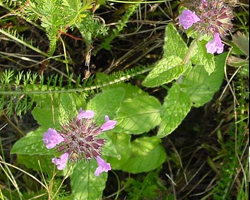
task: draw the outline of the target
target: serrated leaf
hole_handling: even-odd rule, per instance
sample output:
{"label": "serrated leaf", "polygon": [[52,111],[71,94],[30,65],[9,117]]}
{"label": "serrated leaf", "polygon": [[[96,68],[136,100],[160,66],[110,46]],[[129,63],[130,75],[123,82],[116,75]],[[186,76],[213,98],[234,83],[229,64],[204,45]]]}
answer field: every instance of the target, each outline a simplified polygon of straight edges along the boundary
{"label": "serrated leaf", "polygon": [[97,114],[95,117],[96,122],[99,124],[103,123],[105,118],[105,115],[108,115],[110,119],[112,119],[116,116],[116,112],[120,106],[120,105],[123,100],[125,92],[122,88],[118,88],[114,89],[110,89],[99,94],[94,97],[94,98],[90,100],[87,106],[87,109],[95,111]]}
{"label": "serrated leaf", "polygon": [[247,56],[249,56],[249,38],[245,35],[243,33],[237,32],[237,34],[233,35],[232,40],[233,38],[233,43]]}
{"label": "serrated leaf", "polygon": [[143,86],[148,87],[154,87],[162,85],[170,82],[173,80],[178,78],[184,73],[185,69],[185,65],[182,59],[176,56],[169,56],[167,57],[162,59],[158,62],[154,68],[149,74],[146,78],[143,83]]}
{"label": "serrated leaf", "polygon": [[214,93],[218,91],[222,83],[224,75],[224,67],[226,63],[226,60],[228,53],[224,53],[220,55],[215,57],[215,64],[216,68],[214,72],[210,75],[208,73],[204,68],[203,66],[196,66],[194,67],[185,74],[184,73],[183,82],[181,85],[182,91],[186,93],[189,96],[194,107],[199,107],[210,101],[213,97]]}
{"label": "serrated leaf", "polygon": [[129,159],[130,155],[131,146],[130,139],[131,141],[131,136],[123,133],[108,133],[109,136],[117,151],[117,157],[111,157],[107,160],[111,165],[113,170],[114,169],[120,169],[123,164]]}
{"label": "serrated leaf", "polygon": [[134,140],[131,144],[131,152],[130,157],[125,164],[121,166],[121,170],[131,173],[136,173],[147,172],[155,169],[165,162],[166,156],[164,148],[163,148],[160,143],[162,141],[158,138],[154,137],[145,137]]}
{"label": "serrated leaf", "polygon": [[74,196],[74,200],[100,200],[102,196],[103,191],[106,185],[107,175],[107,173],[103,173],[98,177],[97,178],[94,174],[95,169],[96,170],[97,165],[95,160],[91,160],[91,161],[87,163],[81,162],[75,167],[73,172],[71,176],[70,175],[71,185],[72,195]]}
{"label": "serrated leaf", "polygon": [[227,60],[227,64],[231,66],[238,67],[244,66],[248,66],[249,64],[249,60],[243,59],[238,57],[232,56],[230,56]]}
{"label": "serrated leaf", "polygon": [[188,49],[186,43],[184,42],[176,28],[175,28],[173,24],[169,23],[166,28],[165,39],[165,43],[163,47],[164,51],[164,53],[163,57],[167,58],[167,57],[172,55],[175,56],[176,56],[184,60],[185,57],[188,51]]}
{"label": "serrated leaf", "polygon": [[145,132],[147,132],[157,126],[160,122],[160,111],[161,105],[159,101],[155,98],[151,96],[138,96],[138,97],[124,101],[120,109],[119,110],[117,119],[117,130],[124,133],[131,134],[141,134]]}
{"label": "serrated leaf", "polygon": [[207,53],[207,51],[206,47],[207,41],[203,40],[201,41],[199,41],[196,50],[196,54],[191,60],[193,64],[200,65],[204,66],[205,70],[210,74],[215,71],[215,66],[214,55],[209,53]]}
{"label": "serrated leaf", "polygon": [[62,94],[60,95],[59,112],[59,118],[58,120],[60,124],[64,124],[68,122],[71,119],[77,116],[76,104],[72,94],[69,94],[65,93],[67,94]]}
{"label": "serrated leaf", "polygon": [[191,109],[191,102],[189,97],[186,93],[182,92],[179,85],[175,84],[169,91],[169,95],[165,98],[161,114],[162,119],[157,136],[157,137],[161,138],[166,136],[174,131],[184,119]]}
{"label": "serrated leaf", "polygon": [[15,154],[34,155],[54,155],[54,154],[53,150],[51,150],[47,149],[42,139],[43,139],[43,135],[47,130],[47,128],[45,127],[40,127],[34,131],[30,132],[24,137],[18,140],[13,146],[11,150],[11,154]]}

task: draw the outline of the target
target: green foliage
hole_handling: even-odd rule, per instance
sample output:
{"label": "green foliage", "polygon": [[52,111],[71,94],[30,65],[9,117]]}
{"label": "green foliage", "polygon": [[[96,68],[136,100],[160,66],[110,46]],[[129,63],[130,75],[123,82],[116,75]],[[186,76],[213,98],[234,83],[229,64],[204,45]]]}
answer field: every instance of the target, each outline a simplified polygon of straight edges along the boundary
{"label": "green foliage", "polygon": [[183,60],[176,56],[168,56],[164,55],[166,56],[160,60],[154,67],[154,68],[149,74],[146,78],[143,83],[143,86],[148,87],[154,87],[162,85],[170,82],[180,77],[184,72],[186,68],[184,63]]}
{"label": "green foliage", "polygon": [[188,70],[187,70],[185,74],[184,72],[183,81],[181,85],[183,93],[184,91],[188,95],[192,102],[194,107],[199,107],[210,101],[213,97],[213,96],[219,89],[222,83],[224,75],[224,67],[226,63],[227,53],[224,53],[220,55],[215,57],[215,62],[216,70],[212,73],[209,75],[207,71],[205,70],[203,66],[196,66]]}
{"label": "green foliage", "polygon": [[117,121],[118,121],[117,128],[119,132],[121,132],[131,134],[141,134],[150,130],[159,125],[161,119],[160,118],[160,112],[161,106],[158,100],[155,98],[151,96],[140,96],[124,101],[120,108],[118,112]]}
{"label": "green foliage", "polygon": [[142,137],[132,141],[131,145],[130,158],[121,167],[121,169],[127,172],[132,173],[136,173],[147,172],[155,169],[162,165],[165,162],[166,158],[165,150],[164,149],[161,145],[161,140],[155,137]]}
{"label": "green foliage", "polygon": [[203,66],[206,71],[207,71],[209,75],[215,71],[216,65],[215,67],[214,55],[212,54],[208,54],[207,52],[206,45],[208,41],[204,40],[200,40],[202,41],[198,41],[197,49],[193,51],[195,55],[192,58],[192,62],[193,64]]}
{"label": "green foliage", "polygon": [[[232,53],[228,59],[228,63],[230,66],[237,67],[244,67],[245,74],[248,75],[249,73],[249,38],[245,35],[239,32],[237,34],[233,35],[232,47],[233,47]],[[247,57],[244,59],[242,58]]]}
{"label": "green foliage", "polygon": [[[84,39],[89,46],[92,42],[92,38],[101,35],[105,35],[107,31],[103,24],[98,21],[91,13],[91,10],[95,1],[91,0],[84,1],[78,0],[31,0],[28,5],[25,3],[26,1],[19,3],[22,7],[21,11],[16,13],[21,16],[28,21],[36,21],[38,18],[42,21],[41,25],[44,29],[47,35],[50,42],[49,50],[48,51],[48,55],[53,55],[55,50],[57,41],[62,33],[67,31],[70,27],[72,29],[76,27],[79,29]],[[3,2],[3,5],[8,4],[13,5],[9,2]],[[22,38],[21,41],[25,41]]]}
{"label": "green foliage", "polygon": [[[131,70],[123,71],[125,72],[114,73],[102,79],[95,80],[89,79],[84,82],[85,83],[80,84],[81,77],[74,78],[78,81],[76,83],[72,83],[70,77],[65,80],[63,76],[53,75],[46,77],[39,75],[35,73],[33,74],[29,72],[27,73],[22,72],[16,73],[10,70],[7,70],[2,73],[0,77],[0,110],[5,112],[7,116],[11,116],[14,112],[20,116],[24,114],[28,111],[32,109],[34,102],[38,102],[42,105],[40,109],[45,109],[43,106],[47,104],[51,105],[52,100],[51,97],[55,94],[69,93],[73,93],[73,97],[76,102],[81,102],[84,109],[86,107],[80,99],[86,99],[88,95],[98,92],[101,87],[105,90],[105,88],[116,87],[115,85],[121,82],[129,79],[143,73],[149,70],[142,67],[138,67]],[[131,87],[126,85],[125,87],[130,91],[131,89],[136,87]],[[133,93],[127,92],[126,94],[129,95]],[[47,109],[51,109],[51,107],[45,108]],[[65,86],[65,81],[67,83]]]}
{"label": "green foliage", "polygon": [[164,56],[162,57],[174,56],[178,57],[184,60],[188,51],[187,45],[186,44],[172,23],[171,23],[167,25],[165,33],[165,43],[163,47],[164,52]]}
{"label": "green foliage", "polygon": [[[237,98],[238,106],[231,111],[230,115],[233,115],[234,120],[229,129],[223,138],[219,140],[221,147],[220,155],[222,159],[220,160],[219,167],[223,162],[223,167],[220,167],[220,174],[219,178],[212,192],[213,196],[213,199],[218,200],[222,199],[223,200],[231,199],[233,195],[237,196],[237,200],[244,199],[249,199],[249,194],[248,190],[249,184],[249,123],[249,107],[247,103],[245,103],[249,101],[249,87],[244,86],[249,84],[246,77],[250,76],[240,73],[236,73],[237,81],[234,82],[236,90],[235,91],[235,97]],[[232,188],[236,188],[233,191]]]}
{"label": "green foliage", "polygon": [[117,157],[110,157],[108,160],[108,161],[111,165],[113,169],[121,169],[122,165],[126,163],[130,156],[131,146],[131,141],[130,143],[131,137],[131,136],[127,134],[121,133],[108,133],[109,136],[112,141],[112,143],[115,147],[117,152]]}
{"label": "green foliage", "polygon": [[123,19],[119,20],[117,26],[116,24],[116,29],[114,29],[113,28],[112,33],[109,34],[109,38],[108,36],[102,44],[101,44],[100,48],[103,48],[107,50],[111,50],[110,43],[116,38],[126,25],[126,24],[131,16],[133,15],[137,8],[138,8],[139,4],[133,4],[135,5],[131,5],[126,12],[126,14],[121,18]]}
{"label": "green foliage", "polygon": [[171,195],[167,195],[167,190],[158,176],[158,172],[159,170],[150,172],[145,176],[140,176],[136,179],[132,178],[127,178],[125,182],[123,183],[125,186],[125,191],[128,192],[128,200],[137,200],[144,199],[151,200],[160,199],[163,195],[165,200],[168,200]]}
{"label": "green foliage", "polygon": [[159,130],[157,134],[157,136],[161,138],[164,137],[174,131],[182,121],[189,112],[191,109],[191,101],[188,95],[184,92],[182,92],[180,86],[176,83],[169,91],[168,95],[164,101],[163,107],[161,113],[162,119]]}
{"label": "green foliage", "polygon": [[111,89],[103,92],[97,95],[92,99],[89,101],[87,109],[90,110],[92,110],[99,114],[97,114],[95,117],[98,124],[100,124],[104,122],[104,118],[106,114],[107,115],[111,118],[114,118],[115,116],[116,111],[120,108],[121,103],[123,100],[125,91],[121,88],[116,88],[118,89]]}
{"label": "green foliage", "polygon": [[107,175],[106,173],[102,174],[98,177],[94,176],[94,172],[97,166],[96,162],[92,160],[93,161],[91,161],[87,163],[80,162],[75,168],[71,176],[70,175],[71,181],[72,194],[74,197],[74,199],[99,200],[102,196],[102,191],[104,190],[106,181],[107,179]]}
{"label": "green foliage", "polygon": [[155,65],[153,70],[149,74],[142,84],[147,87],[154,87],[163,85],[177,78],[177,83],[172,86],[167,97],[165,99],[161,114],[162,119],[159,130],[157,134],[158,137],[164,137],[174,131],[190,111],[192,106],[199,107],[210,101],[213,97],[214,93],[218,91],[223,80],[224,74],[224,68],[227,56],[226,52],[219,56],[214,57],[214,55],[206,53],[206,41],[204,40],[199,41],[200,37],[194,40],[188,50],[186,44],[172,24],[169,24],[166,29],[165,42],[163,49],[164,49],[164,54],[162,59]]}

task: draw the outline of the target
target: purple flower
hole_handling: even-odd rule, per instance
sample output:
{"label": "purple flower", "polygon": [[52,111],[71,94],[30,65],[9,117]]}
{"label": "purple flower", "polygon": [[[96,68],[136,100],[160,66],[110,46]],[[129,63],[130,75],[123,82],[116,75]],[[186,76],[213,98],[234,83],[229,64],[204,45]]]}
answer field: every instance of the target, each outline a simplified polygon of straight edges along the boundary
{"label": "purple flower", "polygon": [[80,120],[84,118],[85,119],[92,119],[93,118],[95,113],[93,112],[95,111],[84,111],[81,107],[78,113],[80,114],[77,115],[77,119]]}
{"label": "purple flower", "polygon": [[193,24],[200,21],[200,18],[195,14],[196,13],[189,10],[184,10],[180,16],[179,17],[179,22],[184,28],[185,29],[186,29],[190,28]]}
{"label": "purple flower", "polygon": [[94,176],[98,176],[103,172],[109,172],[107,171],[111,170],[111,168],[110,164],[105,162],[101,157],[97,156],[96,160],[98,165],[97,169],[96,169],[94,174],[96,175]]}
{"label": "purple flower", "polygon": [[45,134],[43,136],[43,142],[45,143],[46,147],[46,148],[51,149],[55,147],[57,145],[64,141],[64,138],[60,135],[57,133],[57,131],[51,128],[49,128]]}
{"label": "purple flower", "polygon": [[104,131],[105,131],[109,130],[114,129],[115,125],[116,125],[117,121],[111,120],[109,120],[109,118],[106,114],[105,119],[106,122],[101,126],[101,130]]}
{"label": "purple flower", "polygon": [[209,42],[208,42],[206,46],[207,50],[208,53],[213,54],[216,52],[219,54],[223,52],[224,48],[224,44],[223,44],[221,39],[219,33],[215,33],[214,35],[214,39]]}
{"label": "purple flower", "polygon": [[66,167],[69,156],[69,153],[65,152],[67,153],[62,154],[59,159],[57,158],[53,158],[52,161],[57,167],[58,170],[62,170]]}

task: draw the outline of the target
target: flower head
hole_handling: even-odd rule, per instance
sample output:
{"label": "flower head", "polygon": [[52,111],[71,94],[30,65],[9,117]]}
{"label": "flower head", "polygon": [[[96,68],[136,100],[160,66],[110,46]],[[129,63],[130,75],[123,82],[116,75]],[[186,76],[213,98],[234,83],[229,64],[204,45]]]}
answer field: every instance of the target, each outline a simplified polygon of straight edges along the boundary
{"label": "flower head", "polygon": [[201,20],[200,19],[196,14],[194,14],[196,13],[189,10],[184,10],[180,16],[179,17],[179,23],[185,28],[183,29],[187,29],[189,28],[195,23]]}
{"label": "flower head", "polygon": [[228,31],[230,31],[233,25],[232,26],[233,13],[232,8],[227,4],[226,4],[224,0],[192,0],[192,6],[190,6],[190,9],[194,11],[198,17],[199,17],[200,21],[194,24],[194,28],[198,31],[212,36],[216,33],[219,33],[222,37],[226,35]]}
{"label": "flower head", "polygon": [[58,170],[62,170],[66,167],[69,156],[70,155],[66,152],[67,153],[62,154],[59,159],[57,158],[53,158],[52,161],[57,167]]}
{"label": "flower head", "polygon": [[103,172],[109,172],[107,171],[111,170],[111,168],[110,164],[105,162],[102,158],[98,156],[96,159],[98,166],[94,174],[96,175],[94,176],[98,176]]}
{"label": "flower head", "polygon": [[[68,123],[63,125],[58,133],[53,129],[49,129],[44,135],[44,141],[47,148],[52,148],[56,146],[58,152],[62,153],[61,158],[53,158],[52,162],[56,165],[59,170],[64,169],[68,161],[73,162],[83,159],[87,161],[91,159],[96,159],[98,163],[103,163],[102,159],[100,158],[101,154],[102,148],[105,144],[105,140],[98,136],[103,132],[114,128],[117,122],[113,120],[110,120],[108,116],[105,116],[105,123],[101,126],[99,126],[93,121],[94,113],[93,111],[84,111],[80,108],[78,115]],[[105,171],[110,168],[109,164],[104,165],[100,164],[99,166],[101,166],[96,174],[99,174],[103,171],[99,172],[101,169]]]}
{"label": "flower head", "polygon": [[207,48],[207,52],[213,54],[216,52],[219,54],[223,52],[224,48],[224,44],[223,44],[221,39],[219,33],[215,33],[214,38],[214,39],[207,43],[206,48]]}
{"label": "flower head", "polygon": [[57,133],[57,131],[51,128],[50,127],[46,133],[44,133],[43,138],[43,142],[45,143],[46,147],[46,148],[51,149],[55,147],[57,145],[64,141],[64,138],[60,135]]}

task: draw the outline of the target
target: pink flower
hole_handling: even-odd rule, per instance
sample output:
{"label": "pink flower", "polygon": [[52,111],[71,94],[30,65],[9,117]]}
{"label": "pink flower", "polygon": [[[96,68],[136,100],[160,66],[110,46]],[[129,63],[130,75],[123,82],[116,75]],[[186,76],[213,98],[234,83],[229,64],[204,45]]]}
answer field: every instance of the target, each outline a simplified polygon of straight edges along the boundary
{"label": "pink flower", "polygon": [[64,138],[60,135],[57,133],[57,131],[51,128],[49,128],[47,132],[43,135],[43,142],[45,143],[46,147],[46,148],[51,149],[55,147],[57,145],[64,141]]}
{"label": "pink flower", "polygon": [[84,118],[85,119],[92,119],[93,118],[95,113],[93,112],[95,111],[84,111],[81,107],[78,113],[80,114],[77,115],[77,119],[80,120]]}
{"label": "pink flower", "polygon": [[195,14],[196,13],[189,10],[184,10],[180,16],[179,17],[179,22],[184,28],[185,29],[186,29],[190,28],[193,24],[200,21],[200,18]]}
{"label": "pink flower", "polygon": [[69,156],[69,153],[65,152],[67,153],[62,154],[59,159],[57,158],[53,158],[52,161],[57,167],[58,170],[62,170],[66,167]]}
{"label": "pink flower", "polygon": [[117,121],[111,120],[109,120],[109,118],[106,114],[105,119],[106,122],[101,126],[101,130],[104,131],[105,131],[109,130],[114,129],[115,125],[116,125]]}
{"label": "pink flower", "polygon": [[96,175],[94,176],[98,176],[103,172],[109,172],[107,171],[111,170],[111,168],[110,164],[105,162],[101,157],[97,156],[97,158],[96,158],[98,166],[97,169],[96,169],[94,174]]}
{"label": "pink flower", "polygon": [[207,48],[207,52],[211,54],[214,54],[216,52],[219,54],[223,52],[224,48],[224,44],[223,44],[219,34],[218,32],[214,34],[214,39],[207,43],[206,48]]}

